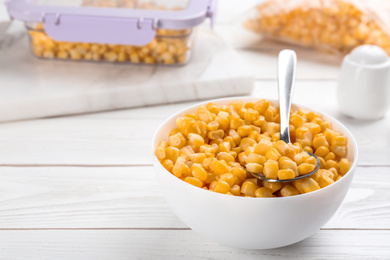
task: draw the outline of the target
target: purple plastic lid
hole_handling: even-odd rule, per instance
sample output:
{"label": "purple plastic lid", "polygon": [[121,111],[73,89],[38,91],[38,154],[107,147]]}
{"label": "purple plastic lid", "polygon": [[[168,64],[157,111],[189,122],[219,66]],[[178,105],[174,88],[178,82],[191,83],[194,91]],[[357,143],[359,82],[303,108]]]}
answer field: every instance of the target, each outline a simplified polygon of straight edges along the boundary
{"label": "purple plastic lid", "polygon": [[133,45],[146,45],[156,36],[156,29],[189,29],[201,23],[207,18],[211,18],[211,24],[213,27],[216,5],[216,0],[189,0],[188,4],[185,8],[178,10],[158,10],[140,9],[95,7],[79,6],[62,6],[57,4],[47,5],[39,4],[38,1],[30,0],[8,0],[6,4],[10,17],[27,22],[36,22],[43,23],[44,31],[52,38],[57,41],[78,42]]}

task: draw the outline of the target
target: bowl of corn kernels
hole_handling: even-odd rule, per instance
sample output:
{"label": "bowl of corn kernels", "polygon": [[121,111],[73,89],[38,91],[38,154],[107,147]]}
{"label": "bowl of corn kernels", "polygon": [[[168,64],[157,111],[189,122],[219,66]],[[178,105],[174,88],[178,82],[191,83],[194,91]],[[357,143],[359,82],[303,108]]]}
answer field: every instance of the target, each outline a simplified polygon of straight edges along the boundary
{"label": "bowl of corn kernels", "polygon": [[[276,100],[257,99],[246,97],[234,97],[204,102],[185,109],[169,117],[157,130],[153,138],[154,167],[165,197],[174,212],[185,224],[198,233],[220,243],[239,248],[256,249],[270,249],[289,245],[307,238],[328,222],[340,206],[347,193],[355,171],[358,154],[357,144],[351,133],[337,120],[323,113],[298,105],[293,105],[290,116],[290,145],[280,141],[279,109]],[[296,175],[304,174],[311,169],[313,163],[306,152],[314,153],[321,161],[320,169],[313,175],[293,182],[279,183],[261,181],[246,172],[247,168],[270,177],[292,170]]]}

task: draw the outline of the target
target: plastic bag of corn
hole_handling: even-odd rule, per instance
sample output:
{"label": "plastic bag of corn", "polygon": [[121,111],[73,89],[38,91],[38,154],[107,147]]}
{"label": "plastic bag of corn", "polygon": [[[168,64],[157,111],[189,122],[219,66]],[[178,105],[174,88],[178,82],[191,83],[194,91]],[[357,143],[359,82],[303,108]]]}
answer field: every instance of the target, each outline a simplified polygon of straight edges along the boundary
{"label": "plastic bag of corn", "polygon": [[390,55],[390,0],[291,0],[287,1],[283,0],[267,0],[256,7],[256,16],[250,19],[245,23],[245,27],[266,37],[278,40],[285,41],[303,46],[312,47],[322,51],[345,55],[357,46],[365,44],[377,45],[382,48]]}

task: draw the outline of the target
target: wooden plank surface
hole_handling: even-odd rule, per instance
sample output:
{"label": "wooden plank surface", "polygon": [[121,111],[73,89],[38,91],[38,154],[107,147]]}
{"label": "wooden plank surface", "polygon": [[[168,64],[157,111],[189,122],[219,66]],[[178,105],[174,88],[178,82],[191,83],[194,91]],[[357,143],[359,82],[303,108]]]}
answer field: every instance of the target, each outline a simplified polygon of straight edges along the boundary
{"label": "wooden plank surface", "polygon": [[92,259],[96,260],[103,259],[207,259],[270,259],[274,260],[291,259],[338,259],[342,260],[369,259],[388,259],[390,252],[390,230],[377,231],[373,230],[350,230],[346,231],[332,230],[322,230],[305,240],[293,245],[284,248],[265,250],[249,250],[237,249],[218,244],[196,234],[190,230],[59,230],[13,230],[11,231],[0,231],[0,257],[7,259],[36,259],[40,258],[49,259]]}
{"label": "wooden plank surface", "polygon": [[[0,167],[0,229],[31,228],[174,228],[188,228],[173,213],[164,199],[156,180],[153,167]],[[324,228],[329,229],[341,228],[356,229],[390,229],[390,203],[388,199],[390,195],[390,186],[386,180],[390,171],[390,167],[358,167],[349,192],[343,204],[335,216]]]}

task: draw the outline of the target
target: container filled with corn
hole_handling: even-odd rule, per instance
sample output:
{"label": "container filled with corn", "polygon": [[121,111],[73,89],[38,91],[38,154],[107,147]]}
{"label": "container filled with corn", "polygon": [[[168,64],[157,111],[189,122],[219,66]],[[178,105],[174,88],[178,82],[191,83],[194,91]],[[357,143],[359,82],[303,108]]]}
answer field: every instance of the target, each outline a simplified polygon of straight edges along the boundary
{"label": "container filled with corn", "polygon": [[358,46],[367,44],[382,47],[390,56],[390,6],[389,1],[377,0],[295,0],[288,1],[279,0],[267,0],[256,7],[256,12],[255,16],[248,20],[245,25],[249,29],[266,37],[291,43],[310,47],[327,52],[344,55],[348,53]]}
{"label": "container filled with corn", "polygon": [[189,61],[192,47],[193,29],[207,18],[213,19],[216,2],[212,0],[172,0],[166,1],[152,0],[70,0],[66,1],[42,0],[13,0],[6,3],[11,17],[25,22],[28,30],[33,54],[38,57],[49,59],[101,61],[123,63],[146,64],[181,65]]}

